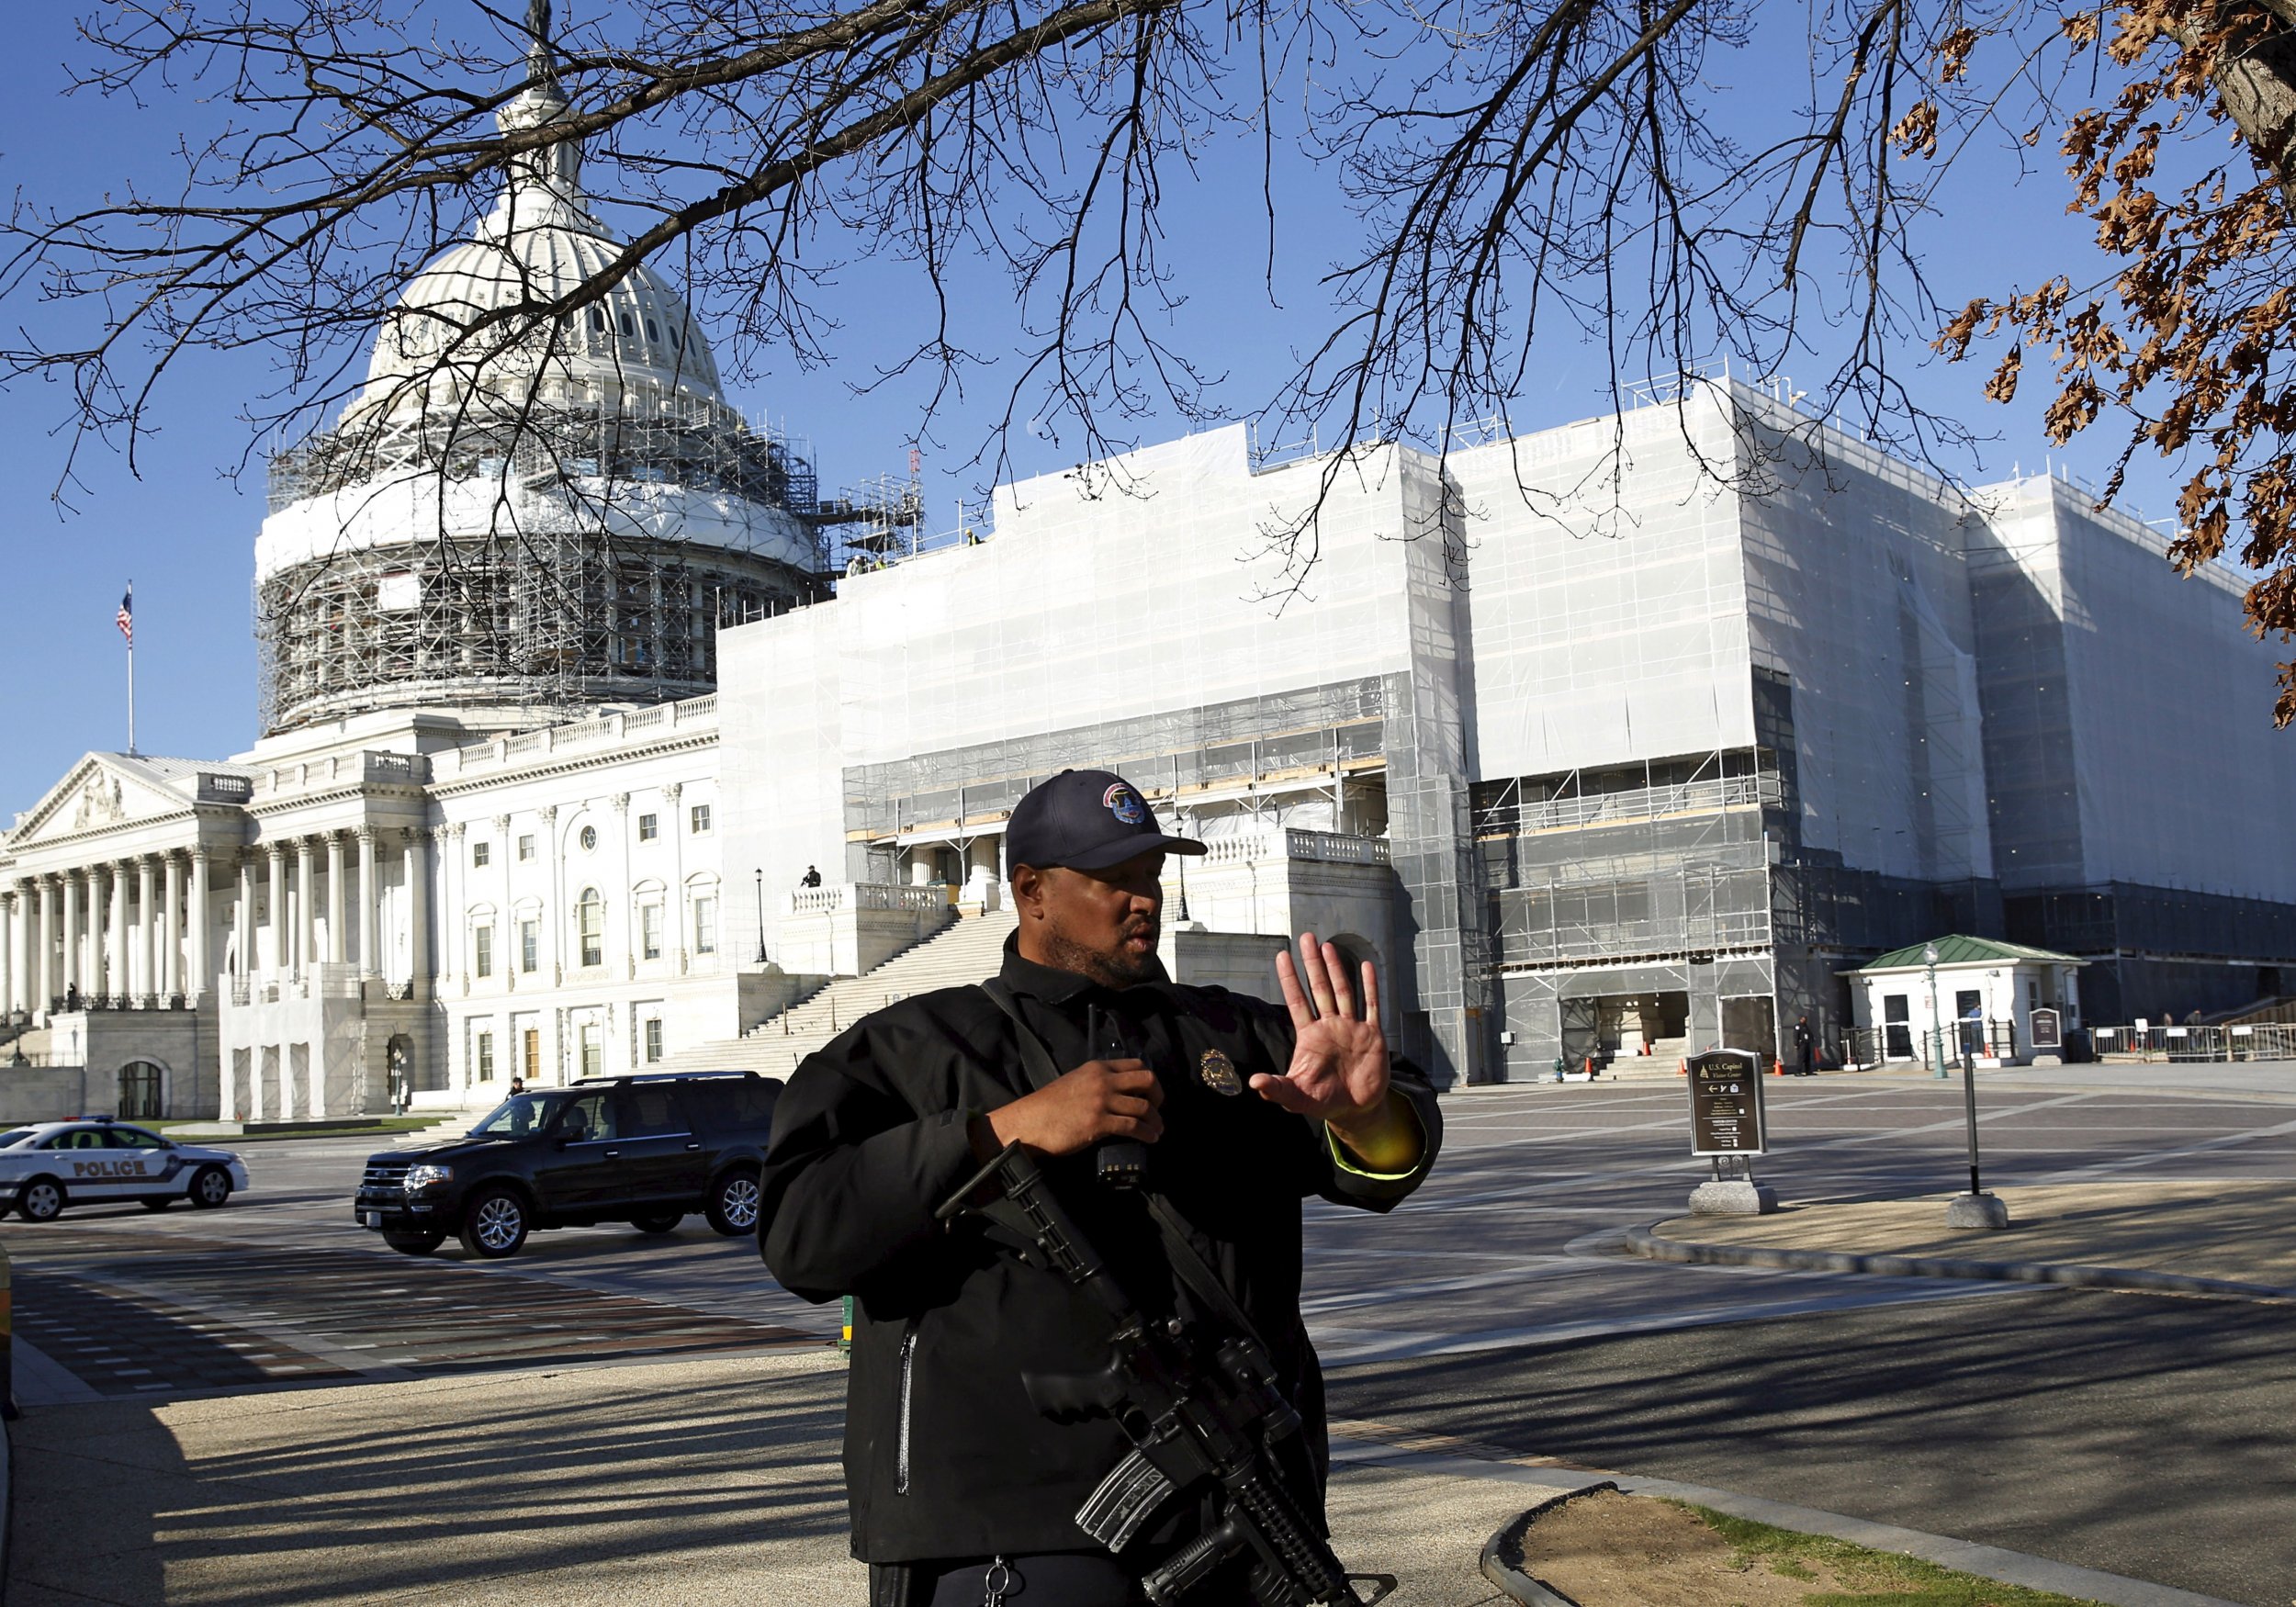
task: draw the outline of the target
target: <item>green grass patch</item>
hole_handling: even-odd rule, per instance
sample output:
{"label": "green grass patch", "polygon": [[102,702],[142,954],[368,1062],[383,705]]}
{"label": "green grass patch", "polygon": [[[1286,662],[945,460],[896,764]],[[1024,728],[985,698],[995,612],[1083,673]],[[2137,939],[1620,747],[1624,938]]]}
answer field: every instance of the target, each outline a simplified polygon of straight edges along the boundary
{"label": "green grass patch", "polygon": [[1765,1564],[1773,1573],[1796,1580],[1816,1580],[1820,1568],[1828,1568],[1849,1589],[1814,1591],[1805,1598],[1805,1607],[2099,1607],[2091,1601],[1998,1582],[1950,1569],[1919,1559],[1828,1537],[1790,1531],[1684,1502],[1673,1502],[1696,1515],[1734,1549],[1734,1565],[1746,1568]]}

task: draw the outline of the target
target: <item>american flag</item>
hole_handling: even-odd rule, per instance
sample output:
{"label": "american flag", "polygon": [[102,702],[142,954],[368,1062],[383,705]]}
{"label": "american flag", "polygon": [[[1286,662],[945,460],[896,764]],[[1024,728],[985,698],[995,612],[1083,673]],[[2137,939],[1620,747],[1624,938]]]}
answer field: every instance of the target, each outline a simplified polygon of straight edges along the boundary
{"label": "american flag", "polygon": [[132,612],[132,590],[131,585],[124,595],[116,615],[116,624],[129,646],[132,646],[133,635]]}

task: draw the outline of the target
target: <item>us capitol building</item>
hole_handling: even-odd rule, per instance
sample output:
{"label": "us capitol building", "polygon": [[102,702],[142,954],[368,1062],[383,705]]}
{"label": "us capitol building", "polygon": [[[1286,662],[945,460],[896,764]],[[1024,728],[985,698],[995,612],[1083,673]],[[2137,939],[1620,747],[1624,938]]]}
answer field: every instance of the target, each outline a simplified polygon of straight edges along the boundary
{"label": "us capitol building", "polygon": [[[2230,576],[2171,577],[2162,534],[2049,473],[1961,489],[1795,413],[1784,385],[1685,377],[1624,412],[1519,436],[1497,425],[1436,456],[1394,444],[1286,456],[1224,428],[997,489],[992,519],[949,540],[920,539],[913,495],[822,500],[805,459],[726,403],[707,343],[671,286],[642,268],[583,312],[542,328],[478,315],[557,296],[612,253],[568,145],[530,159],[476,233],[411,283],[336,426],[277,458],[256,559],[263,736],[228,761],[91,752],[0,837],[0,1119],[80,1112],[284,1120],[492,1104],[513,1074],[546,1084],[648,1067],[748,1066],[776,1074],[863,1009],[995,967],[1004,818],[1032,781],[1073,764],[1117,767],[1213,851],[1172,871],[1164,955],[1176,976],[1267,992],[1281,935],[1308,926],[1380,964],[1400,1044],[1445,1081],[1491,1081],[1724,1042],[1773,1052],[1802,1015],[1832,1044],[1863,1022],[1842,973],[1880,953],[1951,933],[2011,939],[2055,956],[2049,994],[2001,999],[1997,1051],[2012,1060],[2035,1008],[2100,1025],[2296,994],[2296,739],[2271,731],[2272,649],[2246,638]],[[1314,571],[1294,596],[1266,543],[1321,497]],[[564,105],[546,81],[503,115],[542,121]]]}

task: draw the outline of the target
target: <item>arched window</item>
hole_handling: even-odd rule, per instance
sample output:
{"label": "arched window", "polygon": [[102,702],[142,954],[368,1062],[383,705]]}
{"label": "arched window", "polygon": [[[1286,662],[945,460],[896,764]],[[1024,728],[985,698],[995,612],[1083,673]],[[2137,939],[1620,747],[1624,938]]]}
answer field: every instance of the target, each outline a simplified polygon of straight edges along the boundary
{"label": "arched window", "polygon": [[633,320],[631,315],[626,312],[621,312],[619,316],[619,325],[621,333],[625,336],[633,335],[635,332]]}
{"label": "arched window", "polygon": [[576,910],[578,927],[580,963],[586,968],[603,964],[602,943],[604,925],[602,902],[595,888],[585,888],[578,900]]}
{"label": "arched window", "polygon": [[602,307],[593,304],[589,309],[589,326],[593,332],[605,332],[608,327],[606,313]]}
{"label": "arched window", "polygon": [[658,343],[660,339],[658,327],[654,318],[649,316],[645,320],[647,338],[650,343]]}

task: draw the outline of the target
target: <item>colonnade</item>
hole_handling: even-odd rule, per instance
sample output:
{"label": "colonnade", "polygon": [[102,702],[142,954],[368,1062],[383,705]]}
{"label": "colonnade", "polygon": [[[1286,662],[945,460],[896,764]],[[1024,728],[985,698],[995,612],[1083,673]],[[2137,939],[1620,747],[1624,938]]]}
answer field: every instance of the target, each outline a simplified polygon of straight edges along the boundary
{"label": "colonnade", "polygon": [[203,848],[135,855],[66,871],[18,879],[0,890],[0,1000],[11,1013],[44,1010],[66,1001],[153,1008],[197,998],[211,973],[208,944],[210,871],[217,850]]}
{"label": "colonnade", "polygon": [[[240,979],[262,973],[304,978],[319,965],[352,963],[351,922],[357,923],[356,963],[365,977],[382,974],[378,842],[397,837],[406,862],[411,975],[427,976],[431,831],[362,827],[272,839],[242,850],[207,847],[140,854],[0,883],[0,1006],[24,1014],[80,1003],[103,1007],[164,1008],[197,1002],[221,971],[210,950],[217,881],[235,869],[237,883],[231,914],[230,969]],[[323,941],[318,919],[320,865],[323,856],[326,886]],[[255,918],[259,876],[271,918],[259,929]],[[355,842],[355,881],[349,861]]]}

